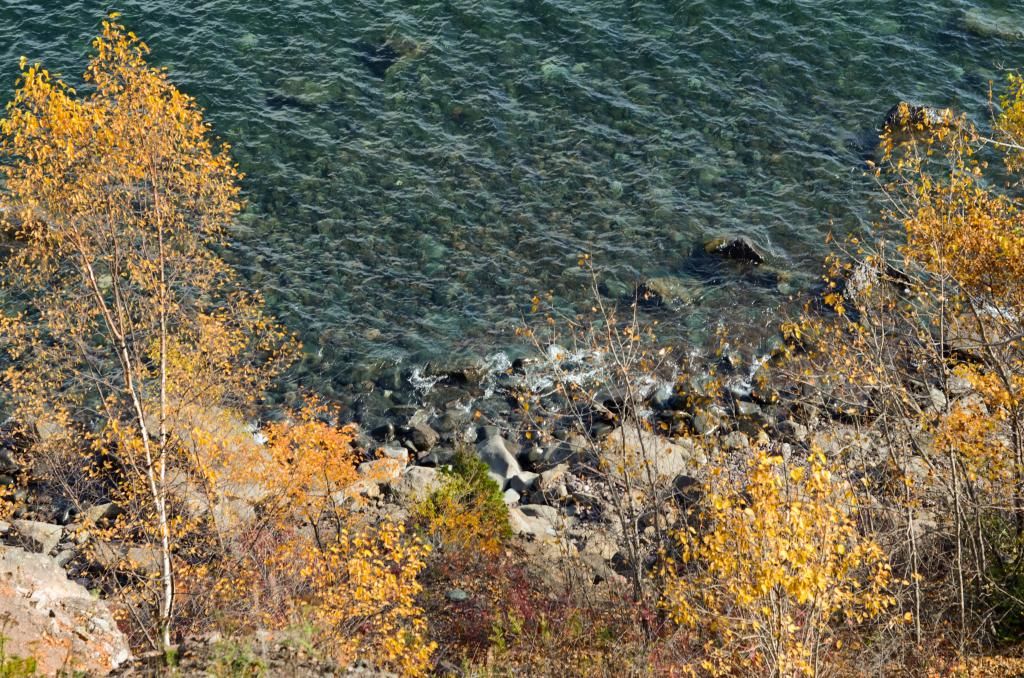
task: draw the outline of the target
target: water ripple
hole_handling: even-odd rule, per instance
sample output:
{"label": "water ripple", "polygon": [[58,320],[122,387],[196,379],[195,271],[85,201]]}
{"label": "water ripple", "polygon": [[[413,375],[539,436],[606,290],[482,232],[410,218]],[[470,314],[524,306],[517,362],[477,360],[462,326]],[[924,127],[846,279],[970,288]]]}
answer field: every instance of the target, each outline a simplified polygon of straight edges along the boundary
{"label": "water ripple", "polygon": [[[769,250],[775,266],[794,275],[794,286],[813,279],[823,253],[825,232],[864,229],[871,219],[873,184],[863,174],[866,146],[885,111],[899,98],[955,106],[983,120],[988,80],[1000,78],[1000,65],[1024,65],[1024,43],[983,31],[971,17],[990,16],[1024,27],[1024,9],[1009,0],[943,3],[923,0],[663,0],[652,2],[542,0],[349,1],[123,0],[124,20],[150,41],[157,61],[170,67],[173,79],[200,100],[219,134],[233,143],[250,203],[228,256],[265,293],[274,311],[304,337],[313,356],[304,366],[327,385],[343,383],[355,365],[368,362],[414,362],[494,350],[511,342],[510,329],[534,292],[550,290],[567,305],[586,303],[575,257],[586,250],[624,289],[642,277],[668,274],[691,278],[704,289],[691,309],[659,317],[666,335],[700,340],[721,318],[762,326],[785,295],[755,275],[703,275],[693,269],[689,253],[705,236],[744,233]],[[0,79],[12,84],[19,54],[44,61],[52,70],[77,77],[105,5],[94,0],[7,0],[0,7]]]}

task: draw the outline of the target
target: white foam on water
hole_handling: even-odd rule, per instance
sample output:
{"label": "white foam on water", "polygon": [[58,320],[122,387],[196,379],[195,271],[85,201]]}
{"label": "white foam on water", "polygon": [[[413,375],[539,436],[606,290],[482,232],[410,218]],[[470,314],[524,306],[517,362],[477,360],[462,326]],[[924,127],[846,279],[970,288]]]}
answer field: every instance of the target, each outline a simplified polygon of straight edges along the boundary
{"label": "white foam on water", "polygon": [[414,367],[409,377],[408,381],[417,392],[422,396],[428,394],[438,382],[444,378],[443,375],[424,376],[422,367]]}

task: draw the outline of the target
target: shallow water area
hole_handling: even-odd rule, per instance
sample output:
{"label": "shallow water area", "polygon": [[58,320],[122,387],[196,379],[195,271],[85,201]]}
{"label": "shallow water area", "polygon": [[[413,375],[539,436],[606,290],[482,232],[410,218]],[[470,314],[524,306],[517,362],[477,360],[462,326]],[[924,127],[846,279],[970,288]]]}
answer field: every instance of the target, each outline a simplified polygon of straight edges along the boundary
{"label": "shallow water area", "polygon": [[[239,222],[228,257],[267,298],[272,311],[303,337],[307,354],[292,379],[331,395],[385,366],[448,362],[489,355],[516,342],[513,333],[534,294],[550,292],[563,308],[588,307],[589,281],[576,264],[580,253],[590,254],[615,298],[650,276],[675,276],[696,291],[685,304],[655,312],[663,339],[701,343],[723,322],[758,333],[775,324],[783,300],[815,283],[827,233],[863,230],[873,217],[875,183],[864,174],[873,134],[889,107],[900,99],[965,110],[980,121],[986,117],[988,81],[1002,79],[1001,67],[1024,66],[1024,5],[1005,1],[651,0],[571,2],[567,0],[291,0],[257,3],[240,0],[122,0],[118,8],[181,87],[198,98],[218,134],[233,144],[251,204]],[[0,77],[9,98],[20,54],[78,82],[89,44],[108,5],[94,1],[6,0],[0,5]],[[730,233],[747,235],[767,253],[773,275],[752,274],[737,267],[694,267],[691,252],[707,238]]]}

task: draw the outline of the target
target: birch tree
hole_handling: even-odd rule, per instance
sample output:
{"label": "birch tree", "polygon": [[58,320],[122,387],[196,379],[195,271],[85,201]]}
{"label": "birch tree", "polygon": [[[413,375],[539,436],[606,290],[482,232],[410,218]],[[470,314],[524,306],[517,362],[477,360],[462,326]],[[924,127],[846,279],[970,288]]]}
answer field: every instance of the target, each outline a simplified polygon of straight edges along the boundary
{"label": "birch tree", "polygon": [[62,444],[78,454],[116,458],[117,493],[147,529],[142,531],[160,555],[159,584],[153,587],[150,641],[156,647],[171,646],[175,607],[175,558],[183,520],[176,512],[171,480],[188,472],[193,413],[237,410],[253,402],[284,355],[285,336],[262,312],[259,298],[241,290],[231,269],[215,254],[240,206],[238,171],[225,144],[215,142],[196,102],[173,85],[165,70],[147,64],[148,46],[111,16],[95,41],[82,95],[38,65],[22,62],[16,92],[0,125],[0,221],[14,242],[2,272],[7,313],[0,326],[7,356],[4,377],[6,396],[24,421],[59,420],[72,432]]}

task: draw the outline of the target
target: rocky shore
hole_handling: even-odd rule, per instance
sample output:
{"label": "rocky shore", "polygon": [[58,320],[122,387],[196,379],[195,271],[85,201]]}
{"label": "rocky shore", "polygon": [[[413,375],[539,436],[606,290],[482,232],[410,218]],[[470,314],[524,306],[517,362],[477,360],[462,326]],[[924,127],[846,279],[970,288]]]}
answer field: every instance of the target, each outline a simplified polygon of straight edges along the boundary
{"label": "rocky shore", "polygon": [[[884,475],[889,451],[886,441],[858,426],[856,420],[814,404],[774,370],[788,352],[782,339],[771,339],[756,352],[743,352],[725,344],[715,356],[669,355],[654,368],[628,374],[628,385],[609,375],[602,351],[537,344],[533,353],[512,361],[500,354],[480,364],[442,369],[430,366],[367,378],[335,424],[357,423],[358,480],[331,498],[367,524],[409,520],[415,508],[443,485],[443,469],[462,453],[483,461],[507,508],[513,548],[530,563],[530,573],[554,588],[565,584],[566,572],[574,572],[592,585],[622,590],[658,561],[668,535],[683,526],[686,511],[697,504],[711,464],[720,472],[757,446],[783,458],[806,458],[812,449],[834,456],[851,454]],[[1,628],[7,657],[33,657],[44,675],[69,667],[92,674],[147,675],[163,657],[130,657],[128,642],[114,621],[109,602],[92,595],[98,573],[127,566],[141,577],[159,574],[159,550],[108,530],[122,510],[110,501],[87,506],[70,505],[57,487],[23,475],[28,444],[58,440],[73,434],[54,421],[6,422],[0,431],[0,483],[12,489],[14,512],[0,523],[0,613],[9,622]],[[286,638],[265,633],[252,660],[262,662],[269,675],[376,675],[369,666],[337,667],[295,649]],[[192,492],[189,509],[222,525],[241,526],[257,517],[266,490],[251,485],[216,487],[215,497]],[[219,638],[185,638],[179,650],[187,675],[203,675],[203,665],[223,660],[233,641]],[[687,302],[685,285],[673,278],[648,279],[637,291],[637,303],[672,310]],[[709,241],[705,255],[757,270],[767,257],[745,238]],[[228,421],[237,458],[258,454],[264,443],[254,422]],[[922,508],[913,524],[916,537],[924,542],[935,520]],[[947,395],[932,387],[924,406],[937,412],[946,406]],[[456,588],[435,593],[457,606],[470,594]],[[625,517],[620,502],[626,494],[638,509]],[[928,468],[909,466],[906,472],[926,477]],[[969,397],[969,385],[960,385],[955,397]],[[565,385],[571,383],[580,395],[569,397]]]}
{"label": "rocky shore", "polygon": [[[657,509],[637,516],[641,544],[652,558],[666,530],[679,524],[682,508],[697,497],[710,445],[740,450],[768,439],[764,430],[776,429],[785,455],[806,442],[805,426],[778,413],[778,394],[762,383],[759,370],[771,356],[750,361],[730,351],[712,367],[722,373],[727,387],[719,397],[704,387],[711,382],[710,365],[702,377],[674,384],[672,372],[663,381],[649,380],[642,395],[642,422],[669,422],[663,426],[619,422],[609,408],[621,407],[610,390],[595,394],[594,406],[586,415],[559,413],[542,441],[521,405],[523,393],[541,393],[550,383],[552,369],[578,369],[580,365],[550,362],[558,349],[545,354],[513,364],[408,374],[402,404],[364,422],[358,435],[360,479],[334,500],[372,522],[386,518],[407,520],[410,509],[442,484],[439,469],[467,450],[485,463],[508,508],[514,547],[529,555],[537,576],[560,582],[567,559],[583,568],[589,581],[624,587],[631,559],[623,551],[623,527],[614,510],[615,475],[629,465],[656,470],[650,502]],[[35,657],[40,673],[49,674],[69,665],[96,675],[118,668],[120,675],[142,675],[149,659],[130,660],[127,639],[118,629],[107,602],[90,594],[96,572],[128,563],[143,576],[159,572],[159,551],[147,544],[109,538],[103,529],[121,512],[113,502],[81,507],[69,506],[52,486],[16,483],[27,438],[8,421],[0,453],[0,480],[16,489],[13,516],[0,524],[0,585],[11,589],[3,598],[8,656]],[[219,520],[245,520],[257,512],[259,493],[248,488],[223,494],[220,503],[203,505]],[[69,434],[53,422],[33,422],[29,436],[43,441]],[[192,668],[210,653],[211,639],[195,639],[184,644]],[[284,666],[276,658],[288,655],[281,644],[269,637],[264,644],[270,666]],[[341,672],[312,662],[305,676]],[[368,399],[391,396],[374,390],[363,395]],[[251,435],[243,444],[259,446],[259,438]],[[305,665],[290,655],[287,666]]]}
{"label": "rocky shore", "polygon": [[[411,509],[442,485],[441,468],[468,451],[485,464],[507,507],[514,545],[532,562],[532,572],[555,586],[563,583],[567,562],[593,584],[625,588],[638,567],[652,566],[668,532],[681,526],[684,510],[698,499],[709,458],[749,451],[752,445],[769,446],[782,456],[805,455],[811,446],[856,444],[852,428],[848,440],[830,442],[809,436],[806,411],[794,406],[772,386],[771,365],[785,352],[779,340],[758,356],[727,348],[720,355],[676,365],[667,360],[659,372],[632,375],[638,380],[628,392],[602,374],[597,357],[551,345],[512,362],[500,355],[484,364],[443,370],[417,369],[366,382],[344,417],[358,421],[359,480],[333,499],[369,522],[409,519]],[[6,597],[5,610],[17,633],[6,632],[8,656],[35,657],[42,674],[70,665],[97,675],[117,668],[121,675],[143,675],[154,659],[129,660],[128,642],[113,621],[108,603],[89,594],[96,574],[128,563],[142,577],[159,573],[159,551],[150,545],[110,536],[108,529],[121,510],[111,502],[72,507],[56,487],[15,481],[24,465],[20,457],[29,440],[59,440],[70,433],[53,422],[6,423],[0,443],[0,481],[14,489],[14,515],[0,524],[0,556],[5,584],[18,594]],[[252,487],[222,488],[216,501],[198,495],[189,500],[201,512],[210,512],[217,524],[237,524],[255,518],[264,492]],[[315,676],[346,672],[288,652],[286,641],[268,636],[260,642],[267,667],[290,665]],[[706,254],[757,268],[766,257],[744,238],[709,241]],[[638,291],[639,303],[674,308],[686,300],[679,282],[665,278],[648,280]],[[617,503],[625,477],[645,479],[639,511],[626,524]],[[187,665],[198,671],[218,639],[187,640],[181,649]],[[235,421],[233,441],[257,454],[262,443],[253,424]],[[590,388],[586,400],[570,403],[551,388],[560,379]]]}

